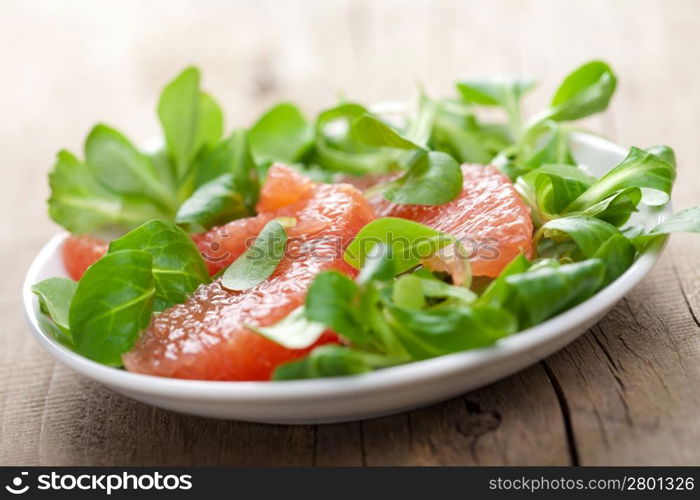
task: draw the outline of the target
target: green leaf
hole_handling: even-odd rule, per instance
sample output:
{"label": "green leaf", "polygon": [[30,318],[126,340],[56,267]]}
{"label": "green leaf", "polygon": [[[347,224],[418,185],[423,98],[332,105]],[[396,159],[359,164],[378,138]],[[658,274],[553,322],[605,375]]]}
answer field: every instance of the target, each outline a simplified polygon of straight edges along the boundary
{"label": "green leaf", "polygon": [[542,238],[548,238],[558,240],[569,238],[575,242],[583,257],[588,258],[592,257],[604,243],[614,236],[621,235],[620,231],[612,225],[594,217],[586,216],[571,216],[554,219],[548,222],[539,229],[534,238],[535,246],[539,243]]}
{"label": "green leaf", "polygon": [[308,320],[305,315],[305,309],[303,305],[294,310],[283,319],[274,325],[263,327],[246,325],[249,329],[258,333],[278,344],[288,349],[305,349],[313,345],[321,336],[326,329],[325,325]]}
{"label": "green leaf", "polygon": [[[421,287],[423,295],[428,298],[451,299],[455,302],[462,304],[469,304],[475,301],[477,297],[475,293],[465,286],[459,286],[451,285],[443,281],[433,278],[427,279],[421,277]],[[414,274],[406,276],[416,276]]]}
{"label": "green leaf", "polygon": [[358,269],[362,268],[368,256],[377,244],[382,244],[388,246],[394,263],[396,273],[402,273],[418,265],[422,259],[428,258],[447,245],[455,241],[453,237],[416,222],[399,218],[386,217],[376,219],[363,227],[357,234],[345,251],[344,258],[347,263]]}
{"label": "green leaf", "polygon": [[131,250],[145,251],[152,255],[153,261],[152,271],[155,284],[154,310],[161,311],[175,304],[184,302],[187,298],[199,285],[210,281],[206,266],[198,250],[187,233],[171,222],[162,220],[153,220],[145,224],[110,243],[109,253]]}
{"label": "green leaf", "polygon": [[569,121],[579,119],[602,111],[606,109],[615,90],[617,80],[615,75],[607,63],[600,61],[592,61],[581,66],[567,76],[556,92],[551,102],[550,107],[545,113],[546,118],[558,121]]}
{"label": "green leaf", "polygon": [[390,168],[393,156],[385,151],[371,148],[358,142],[350,133],[351,124],[354,119],[369,113],[364,107],[354,103],[344,103],[320,113],[316,120],[315,131],[315,154],[312,161],[326,169],[360,175],[368,173],[381,173],[386,171]]}
{"label": "green leaf", "polygon": [[306,318],[314,322],[323,324],[347,338],[353,343],[361,346],[369,343],[370,339],[362,324],[361,319],[356,313],[356,308],[359,303],[360,291],[356,283],[345,275],[335,271],[328,271],[319,274],[312,283],[307,294],[305,310]]}
{"label": "green leaf", "polygon": [[218,105],[210,95],[199,92],[200,74],[198,68],[191,67],[184,70],[163,89],[158,104],[158,114],[164,133],[167,145],[176,167],[176,178],[181,179],[189,172],[191,161],[203,145],[214,145],[219,139],[223,130],[223,115]]}
{"label": "green leaf", "polygon": [[434,125],[432,140],[434,149],[447,153],[462,162],[486,164],[495,156],[496,152],[508,144],[504,141],[498,144],[495,151],[489,148],[486,135],[479,126],[470,124],[475,121],[441,112],[436,118]]}
{"label": "green leaf", "polygon": [[405,150],[410,150],[423,149],[419,145],[403,136],[393,128],[379,119],[369,114],[365,114],[352,121],[351,128],[351,132],[354,138],[360,142],[369,146],[376,147],[382,147]]}
{"label": "green leaf", "polygon": [[176,175],[175,166],[165,143],[156,149],[141,151],[149,160],[153,166],[158,181],[161,182],[166,190],[171,193],[177,193],[178,189],[178,179],[174,176]]}
{"label": "green leaf", "polygon": [[190,156],[194,156],[203,146],[213,146],[217,144],[222,135],[224,127],[223,113],[218,104],[213,97],[201,91],[198,95],[198,110],[196,133]]}
{"label": "green leaf", "polygon": [[407,274],[398,278],[393,287],[392,301],[399,307],[411,309],[422,309],[426,304],[425,296],[423,288],[422,279],[414,274]]}
{"label": "green leaf", "polygon": [[431,135],[438,110],[438,103],[434,100],[429,98],[425,93],[421,92],[418,102],[418,108],[416,114],[411,120],[405,135],[407,139],[422,148],[426,148]]}
{"label": "green leaf", "polygon": [[519,146],[518,161],[528,168],[535,168],[547,164],[557,164],[576,165],[575,159],[573,158],[569,143],[569,133],[559,124],[551,120],[546,120],[527,132]]}
{"label": "green leaf", "polygon": [[668,201],[676,174],[674,165],[664,159],[673,153],[667,148],[655,151],[662,153],[658,155],[638,148],[632,147],[624,160],[596,181],[583,193],[569,204],[563,213],[570,213],[583,211],[626,188],[642,188],[643,196],[642,201],[647,204],[662,205]]}
{"label": "green leaf", "polygon": [[601,288],[607,285],[616,279],[621,275],[633,264],[636,253],[636,248],[624,234],[618,234],[613,236],[604,243],[601,246],[593,255],[593,257],[601,260],[604,264],[606,269],[605,274],[605,278]]}
{"label": "green leaf", "polygon": [[361,271],[357,278],[358,284],[363,285],[372,281],[386,282],[392,280],[397,273],[396,266],[392,252],[392,248],[382,243],[378,243],[373,246],[365,256]]}
{"label": "green leaf", "polygon": [[71,304],[69,316],[69,323],[76,351],[85,357],[104,364],[118,366],[122,364],[121,355],[131,349],[140,331],[148,325],[152,314],[155,285],[152,270],[152,257],[150,253],[140,250],[126,250],[109,253],[88,268],[79,283]]}
{"label": "green leaf", "polygon": [[398,204],[410,204],[433,205],[443,204],[453,200],[461,193],[463,180],[462,171],[458,163],[450,155],[440,152],[432,151],[427,153],[421,152],[415,155],[408,172],[398,179],[388,184],[385,189],[384,195],[388,200]]}
{"label": "green leaf", "polygon": [[620,190],[607,198],[585,209],[582,214],[596,217],[618,227],[627,222],[632,213],[637,212],[637,207],[642,198],[642,192],[640,188],[632,186]]}
{"label": "green leaf", "polygon": [[266,280],[275,270],[284,256],[287,237],[285,230],[278,220],[272,220],[266,224],[251,247],[249,248],[228,267],[222,276],[221,285],[227,289],[237,291],[252,288]]}
{"label": "green leaf", "polygon": [[507,287],[506,278],[509,276],[525,272],[530,266],[530,263],[524,255],[519,254],[504,268],[496,279],[492,281],[476,301],[478,305],[491,304],[500,304],[504,302],[509,291]]}
{"label": "green leaf", "polygon": [[49,174],[49,182],[51,189],[51,196],[48,202],[50,217],[72,233],[81,234],[92,232],[110,226],[130,229],[138,225],[145,219],[156,218],[165,216],[162,210],[143,197],[121,196],[108,190],[99,183],[90,168],[67,151],[61,151],[52,170]]}
{"label": "green leaf", "polygon": [[[605,276],[601,287],[610,283],[622,274],[634,261],[636,250],[631,241],[612,225],[600,219],[588,216],[570,216],[552,220],[544,225],[535,236],[535,244],[539,246],[542,237],[560,241],[567,238],[571,239],[577,248],[572,252],[564,245],[565,254],[570,253],[574,260],[581,258],[596,258],[605,264]],[[540,254],[544,256],[547,252],[541,250]]]}
{"label": "green leaf", "polygon": [[700,207],[693,207],[684,210],[672,216],[667,220],[661,223],[652,229],[650,234],[656,234],[654,235],[676,233],[681,232],[700,233]]}
{"label": "green leaf", "polygon": [[653,147],[646,148],[646,151],[656,156],[667,163],[675,168],[676,166],[676,160],[674,151],[670,147],[663,145],[651,146]]}
{"label": "green leaf", "polygon": [[278,366],[274,372],[272,379],[276,381],[286,380],[341,376],[365,373],[382,364],[382,357],[336,345],[325,345],[315,349],[306,357],[300,360]]}
{"label": "green leaf", "polygon": [[691,207],[675,214],[665,221],[659,224],[647,233],[638,235],[633,238],[633,242],[638,248],[642,249],[651,241],[664,235],[675,233],[700,233],[700,207]]}
{"label": "green leaf", "polygon": [[537,202],[537,209],[548,219],[553,218],[568,206],[570,202],[576,198],[588,188],[589,184],[576,178],[560,176],[552,172],[543,171],[541,172],[535,171],[536,175],[535,182],[535,194]]}
{"label": "green leaf", "polygon": [[70,305],[78,285],[71,279],[55,277],[46,279],[31,286],[32,292],[38,296],[41,310],[53,321],[67,339],[71,339],[69,323],[69,317]]}
{"label": "green leaf", "polygon": [[476,308],[465,306],[454,307],[454,306],[430,310],[418,310],[389,305],[388,310],[400,340],[413,359],[423,359],[485,346],[491,345],[501,338],[515,332],[517,327],[515,319],[509,312],[499,308],[484,306]]}
{"label": "green leaf", "polygon": [[462,190],[462,173],[459,165],[450,155],[436,151],[428,151],[402,135],[391,127],[374,116],[368,115],[363,115],[352,122],[351,130],[354,137],[361,142],[372,147],[382,147],[410,151],[410,157],[406,174],[384,186],[384,196],[390,201],[400,204],[412,204],[433,205],[446,203],[456,198]]}
{"label": "green leaf", "polygon": [[457,87],[462,97],[465,102],[488,106],[500,106],[504,108],[508,115],[509,124],[513,135],[518,139],[521,135],[523,129],[520,105],[521,96],[534,87],[534,82],[530,80],[522,81],[501,79],[503,80],[483,80],[463,81],[458,83]]}
{"label": "green leaf", "polygon": [[157,176],[154,166],[148,157],[140,152],[121,134],[117,131],[104,125],[97,125],[93,129],[86,140],[85,147],[86,162],[101,184],[112,191],[124,195],[141,195],[153,200],[166,210],[175,211],[175,194],[169,191]]}
{"label": "green leaf", "polygon": [[260,188],[257,170],[250,151],[248,134],[245,130],[237,129],[232,132],[230,136],[219,143],[213,148],[206,150],[197,156],[195,163],[195,180],[194,185],[198,188],[225,175],[232,175],[232,189],[241,196],[245,203],[249,215],[253,214],[259,195]]}
{"label": "green leaf", "polygon": [[475,80],[461,81],[457,83],[457,88],[460,93],[463,100],[470,103],[488,106],[500,106],[505,107],[510,106],[512,102],[518,102],[523,95],[534,87],[534,81],[528,80],[511,80],[503,79],[501,80]]}
{"label": "green leaf", "polygon": [[592,296],[603,285],[605,277],[605,266],[600,259],[589,259],[584,261],[556,266],[541,267],[504,277],[498,296],[494,297],[501,306],[511,311],[518,319],[521,328],[530,327],[568,309]]}
{"label": "green leaf", "polygon": [[276,161],[291,164],[300,161],[307,153],[313,142],[313,128],[306,120],[300,110],[294,105],[290,103],[281,103],[268,110],[251,128],[249,134],[251,150],[258,163],[271,162]]}
{"label": "green leaf", "polygon": [[227,173],[201,186],[186,200],[182,203],[174,220],[191,232],[202,232],[214,226],[223,224],[232,220],[247,216],[249,212],[242,195],[236,191],[233,174]]}

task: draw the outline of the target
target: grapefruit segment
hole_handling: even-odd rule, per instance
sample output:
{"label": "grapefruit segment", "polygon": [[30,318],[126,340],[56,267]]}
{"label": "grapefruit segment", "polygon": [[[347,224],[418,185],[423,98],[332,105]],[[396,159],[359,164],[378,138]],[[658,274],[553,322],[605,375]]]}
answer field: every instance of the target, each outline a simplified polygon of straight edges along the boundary
{"label": "grapefruit segment", "polygon": [[65,268],[68,274],[73,280],[78,281],[82,276],[89,266],[102,257],[106,252],[108,248],[108,243],[100,239],[86,235],[70,235],[65,241],[62,248],[62,256]]}
{"label": "grapefruit segment", "polygon": [[[356,271],[343,260],[343,252],[358,230],[373,218],[373,212],[367,201],[357,189],[346,184],[312,184],[288,167],[274,166],[270,172],[272,185],[263,190],[260,207],[276,207],[244,222],[236,221],[252,233],[266,221],[276,217],[296,217],[296,225],[289,229],[286,254],[274,272],[267,280],[252,288],[242,291],[227,291],[218,282],[200,286],[188,300],[159,314],[142,334],[132,351],[123,356],[126,368],[135,372],[179,378],[217,380],[268,380],[276,366],[304,355],[317,345],[338,340],[335,334],[326,332],[313,347],[302,350],[287,349],[247,329],[244,325],[268,326],[276,323],[304,302],[308,287],[318,273],[332,268],[354,277]],[[225,240],[232,253],[245,248],[233,248],[232,237]],[[232,223],[221,227],[229,227],[231,235],[240,228]],[[297,187],[304,192],[294,191],[300,196],[289,196]],[[276,197],[284,197],[284,204]]]}
{"label": "grapefruit segment", "polygon": [[[533,254],[532,234],[533,228],[529,209],[520,198],[510,180],[495,167],[464,164],[462,168],[463,178],[463,189],[458,198],[448,203],[436,206],[422,205],[400,205],[392,203],[379,194],[371,195],[370,200],[377,217],[398,217],[416,221],[438,230],[451,234],[461,240],[470,257],[473,275],[495,277],[515,257],[521,253],[530,259]],[[380,178],[380,182],[390,180],[393,176]]]}
{"label": "grapefruit segment", "polygon": [[206,232],[192,236],[202,255],[212,276],[221,270],[226,268],[244,252],[260,232],[267,222],[276,217],[292,216],[314,193],[314,182],[289,168],[281,165],[273,165],[269,170],[256,209],[258,216],[236,220],[221,226],[213,228]]}

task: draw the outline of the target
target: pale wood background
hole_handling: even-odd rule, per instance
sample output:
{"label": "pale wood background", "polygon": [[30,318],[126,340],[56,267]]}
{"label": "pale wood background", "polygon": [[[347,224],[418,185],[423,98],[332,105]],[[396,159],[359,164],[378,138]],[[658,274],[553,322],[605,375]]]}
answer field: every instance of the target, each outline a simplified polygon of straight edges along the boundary
{"label": "pale wood background", "polygon": [[223,103],[230,125],[248,125],[255,115],[277,99],[292,99],[313,112],[332,103],[340,91],[363,102],[411,98],[419,81],[432,93],[451,93],[453,81],[459,76],[508,73],[538,75],[542,85],[527,101],[531,110],[543,105],[562,75],[587,58],[606,58],[619,73],[620,87],[610,112],[586,122],[624,145],[667,143],[676,149],[680,165],[674,199],[677,209],[700,203],[700,69],[700,4],[699,0],[523,1],[207,1],[129,2],[0,0],[0,347],[0,464],[79,464],[318,464],[700,464],[700,281],[698,237],[675,236],[652,274],[602,321],[565,350],[512,377],[443,404],[387,418],[341,425],[293,427],[258,425],[193,418],[155,409],[110,392],[56,364],[31,338],[20,311],[20,282],[30,261],[49,236],[60,230],[45,217],[46,175],[56,151],[64,146],[79,151],[86,132],[98,120],[113,124],[138,141],[157,134],[154,106],[160,86],[185,65],[195,62],[204,70],[206,87]]}

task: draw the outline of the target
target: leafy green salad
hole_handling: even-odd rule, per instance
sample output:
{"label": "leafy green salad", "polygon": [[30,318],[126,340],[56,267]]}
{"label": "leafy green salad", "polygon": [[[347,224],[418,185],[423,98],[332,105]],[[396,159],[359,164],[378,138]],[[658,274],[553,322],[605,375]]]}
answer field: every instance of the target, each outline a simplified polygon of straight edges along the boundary
{"label": "leafy green salad", "polygon": [[[631,147],[624,159],[599,178],[577,161],[571,137],[581,130],[574,121],[606,110],[616,87],[617,77],[605,62],[592,60],[565,76],[545,110],[524,118],[520,101],[534,86],[533,80],[459,80],[454,97],[436,99],[422,91],[409,111],[391,112],[344,100],[309,120],[296,105],[284,102],[271,108],[249,127],[225,132],[223,114],[215,99],[200,89],[200,71],[188,67],[163,89],[156,109],[163,131],[162,147],[143,150],[114,128],[101,124],[94,127],[85,140],[83,158],[61,150],[50,174],[49,216],[76,238],[78,250],[63,249],[67,269],[82,268],[70,278],[50,278],[32,286],[40,302],[42,327],[68,348],[94,361],[145,373],[164,374],[128,363],[131,350],[144,351],[138,340],[173,309],[186,312],[190,298],[208,287],[218,287],[230,294],[265,293],[265,283],[279,275],[290,235],[300,222],[292,215],[269,217],[242,253],[222,267],[208,259],[199,242],[234,220],[260,220],[257,208],[262,188],[274,164],[284,163],[315,184],[349,182],[364,188],[364,197],[387,206],[421,205],[423,214],[456,201],[469,189],[462,164],[492,165],[529,211],[532,253],[522,252],[500,268],[498,275],[476,275],[460,236],[402,216],[377,217],[365,224],[342,250],[342,259],[357,275],[332,268],[316,274],[298,305],[294,303],[284,318],[271,324],[252,315],[230,333],[261,336],[286,353],[267,375],[258,376],[257,351],[241,357],[251,370],[208,373],[207,378],[222,380],[263,379],[285,380],[354,374],[495,344],[502,338],[538,324],[586,300],[621,276],[641,253],[673,232],[700,232],[700,207],[685,209],[650,229],[629,222],[641,206],[662,207],[669,202],[676,173],[676,158],[669,146]],[[179,370],[169,376],[197,378]],[[321,343],[332,330],[335,341]],[[483,116],[503,116],[490,122]]]}

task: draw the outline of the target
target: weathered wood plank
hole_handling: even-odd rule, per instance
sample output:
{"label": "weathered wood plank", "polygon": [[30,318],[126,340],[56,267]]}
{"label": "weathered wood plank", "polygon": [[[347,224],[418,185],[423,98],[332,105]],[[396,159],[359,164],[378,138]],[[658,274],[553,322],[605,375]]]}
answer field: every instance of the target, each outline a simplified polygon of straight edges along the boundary
{"label": "weathered wood plank", "polygon": [[562,386],[570,408],[576,446],[582,464],[700,464],[700,453],[696,447],[686,445],[700,440],[700,428],[695,417],[700,401],[696,388],[700,382],[700,329],[691,317],[679,291],[679,282],[674,275],[670,256],[665,256],[649,277],[594,328],[578,341],[548,361]]}
{"label": "weathered wood plank", "polygon": [[567,445],[563,420],[555,394],[542,367],[537,365],[514,376],[445,403],[399,415],[362,422],[367,465],[518,465],[535,463],[554,465],[571,464],[571,458]]}

